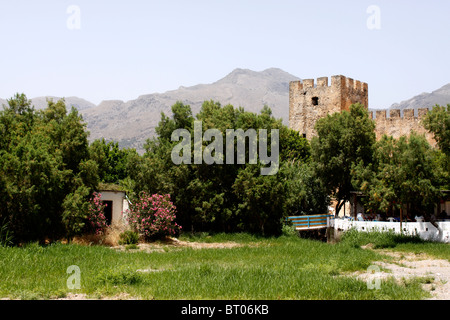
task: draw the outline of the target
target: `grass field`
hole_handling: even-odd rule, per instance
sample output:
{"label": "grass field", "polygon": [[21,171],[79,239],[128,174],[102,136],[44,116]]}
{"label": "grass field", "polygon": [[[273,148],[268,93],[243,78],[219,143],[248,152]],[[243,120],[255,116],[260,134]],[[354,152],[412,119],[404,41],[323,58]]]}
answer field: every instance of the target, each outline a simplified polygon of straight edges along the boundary
{"label": "grass field", "polygon": [[[383,246],[407,251],[424,250],[446,260],[450,257],[448,245],[410,242],[373,236],[361,235],[354,233],[335,245],[288,235],[277,238],[260,238],[246,234],[181,236],[182,241],[224,243],[231,242],[241,244],[231,248],[196,249],[188,247],[162,246],[163,250],[148,252],[137,250],[118,250],[102,246],[87,246],[57,243],[43,247],[36,244],[30,244],[21,248],[15,247],[0,247],[0,297],[16,299],[50,299],[64,297],[70,293],[82,293],[93,299],[123,295],[140,299],[243,299],[248,300],[299,299],[422,299],[429,295],[421,289],[421,280],[410,281],[399,284],[392,280],[383,281],[380,290],[370,290],[365,282],[343,275],[356,271],[365,271],[373,262],[385,258],[371,250],[363,250],[359,246],[367,242],[379,243]],[[69,289],[67,285],[68,277],[67,268],[73,265],[79,266],[81,289]]]}

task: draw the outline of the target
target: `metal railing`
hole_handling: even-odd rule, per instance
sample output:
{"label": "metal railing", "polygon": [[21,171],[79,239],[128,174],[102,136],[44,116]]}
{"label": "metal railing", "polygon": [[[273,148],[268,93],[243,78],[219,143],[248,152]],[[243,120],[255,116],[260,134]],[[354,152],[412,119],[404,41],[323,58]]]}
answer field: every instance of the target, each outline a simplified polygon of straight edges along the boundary
{"label": "metal railing", "polygon": [[326,228],[330,226],[330,220],[335,218],[333,215],[326,214],[314,215],[294,216],[286,217],[286,221],[290,221],[297,230],[302,230],[317,229]]}

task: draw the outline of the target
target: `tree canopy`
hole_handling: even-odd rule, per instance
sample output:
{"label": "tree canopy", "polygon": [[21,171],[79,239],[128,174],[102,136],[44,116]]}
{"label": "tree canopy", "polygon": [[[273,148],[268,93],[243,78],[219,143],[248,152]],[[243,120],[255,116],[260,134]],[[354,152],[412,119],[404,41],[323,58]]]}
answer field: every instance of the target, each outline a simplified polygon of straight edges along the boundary
{"label": "tree canopy", "polygon": [[352,181],[352,167],[359,163],[368,164],[372,162],[375,139],[375,125],[373,120],[369,119],[367,110],[360,104],[351,105],[349,111],[344,111],[340,113],[334,113],[318,120],[315,126],[318,135],[311,140],[312,160],[316,165],[316,172],[317,176],[323,183],[328,193],[337,199],[336,211],[338,213],[344,202],[350,200],[350,192],[355,190]]}
{"label": "tree canopy", "polygon": [[78,232],[82,226],[83,212],[74,209],[74,205],[69,205],[70,200],[80,202],[80,197],[85,197],[98,185],[97,163],[89,159],[86,125],[74,107],[68,113],[63,99],[57,102],[49,101],[47,109],[36,111],[24,94],[16,94],[0,113],[0,220],[9,223],[16,241],[25,241],[51,239]]}
{"label": "tree canopy", "polygon": [[447,104],[447,107],[438,105],[434,106],[432,110],[428,112],[423,121],[424,127],[428,130],[434,134],[434,137],[443,153],[450,157],[450,104]]}
{"label": "tree canopy", "polygon": [[391,210],[398,210],[407,205],[412,213],[425,216],[434,211],[434,207],[440,196],[439,189],[441,182],[441,171],[437,166],[435,161],[436,151],[433,151],[424,136],[413,133],[408,137],[403,136],[397,139],[385,135],[376,143],[373,162],[365,166],[361,161],[354,169],[354,182],[366,196],[365,201],[366,208],[375,212],[385,213]]}
{"label": "tree canopy", "polygon": [[442,179],[443,177],[443,188],[448,190],[450,187],[450,103],[445,106],[436,105],[432,110],[428,112],[426,116],[423,120],[424,127],[432,133],[434,134],[434,137],[442,154],[437,154],[436,157],[436,163],[437,161],[442,169],[443,167]]}
{"label": "tree canopy", "polygon": [[[280,234],[285,216],[326,213],[331,197],[337,198],[336,213],[346,201],[351,199],[350,192],[357,190],[364,192],[366,208],[375,212],[385,212],[398,209],[408,204],[413,213],[423,214],[431,211],[439,197],[440,188],[449,187],[449,107],[438,106],[424,118],[424,126],[433,133],[440,149],[433,149],[423,136],[413,133],[408,137],[397,139],[385,136],[379,142],[375,140],[375,125],[362,105],[352,105],[348,111],[332,114],[318,120],[315,127],[317,134],[310,143],[297,132],[284,125],[281,120],[273,117],[270,109],[266,105],[258,114],[213,101],[205,101],[197,115],[193,115],[190,106],[177,101],[172,107],[170,116],[163,114],[156,130],[156,136],[146,141],[144,154],[140,155],[133,149],[121,149],[118,143],[101,139],[89,144],[86,125],[77,110],[73,107],[68,113],[64,100],[55,102],[49,99],[47,109],[36,111],[24,94],[16,94],[0,112],[0,223],[7,224],[16,242],[66,238],[70,239],[86,230],[90,198],[98,188],[100,183],[119,184],[133,201],[144,193],[169,195],[177,211],[177,222],[186,231],[249,232],[267,236]],[[262,174],[272,160],[276,160],[275,170],[266,175]],[[174,163],[174,156],[178,151],[186,162]],[[173,139],[177,129],[181,129],[180,139]]]}
{"label": "tree canopy", "polygon": [[[258,114],[247,112],[242,108],[235,108],[231,105],[222,106],[219,102],[205,101],[199,113],[194,117],[189,106],[178,102],[172,106],[172,118],[163,114],[156,130],[158,136],[147,141],[146,152],[142,158],[135,158],[130,165],[131,178],[135,181],[135,191],[170,193],[178,210],[177,219],[185,230],[208,231],[245,231],[269,235],[281,233],[282,218],[291,212],[310,212],[312,208],[303,210],[296,205],[312,206],[316,194],[305,192],[303,196],[304,202],[297,202],[292,198],[296,197],[294,189],[298,190],[304,187],[288,182],[297,177],[292,171],[301,169],[299,163],[309,162],[310,150],[308,141],[292,130],[283,125],[280,120],[273,118],[270,110],[267,106]],[[249,164],[249,139],[246,139],[245,164],[207,164],[203,162],[199,164],[174,164],[171,159],[171,153],[177,142],[171,141],[171,134],[176,129],[186,129],[191,133],[190,138],[194,139],[194,124],[195,120],[202,121],[202,134],[209,129],[215,128],[221,133],[222,145],[226,146],[226,129],[258,130],[263,129],[278,129],[280,137],[280,171],[274,176],[262,176],[259,171],[263,165],[260,160],[255,164]],[[316,202],[327,201],[326,196],[319,196]],[[210,142],[203,141],[202,150],[203,152]],[[289,168],[288,162],[297,163]],[[321,210],[326,204],[315,209]]]}

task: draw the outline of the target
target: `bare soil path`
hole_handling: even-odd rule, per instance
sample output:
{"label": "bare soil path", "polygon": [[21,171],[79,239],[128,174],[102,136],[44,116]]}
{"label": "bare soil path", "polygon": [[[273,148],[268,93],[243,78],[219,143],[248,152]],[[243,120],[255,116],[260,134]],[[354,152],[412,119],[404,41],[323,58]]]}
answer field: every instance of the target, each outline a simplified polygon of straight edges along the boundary
{"label": "bare soil path", "polygon": [[[429,291],[432,296],[431,300],[450,300],[450,261],[443,259],[435,259],[423,253],[419,254],[401,252],[397,252],[389,250],[375,250],[382,254],[387,255],[393,258],[392,262],[380,261],[374,263],[379,266],[381,270],[388,270],[377,273],[377,277],[384,278],[393,277],[398,280],[407,279],[413,277],[422,277],[428,279],[427,283],[423,286],[425,290]],[[366,279],[370,275],[367,273],[363,274],[358,274],[357,276],[362,279]],[[372,249],[366,246],[365,249]]]}

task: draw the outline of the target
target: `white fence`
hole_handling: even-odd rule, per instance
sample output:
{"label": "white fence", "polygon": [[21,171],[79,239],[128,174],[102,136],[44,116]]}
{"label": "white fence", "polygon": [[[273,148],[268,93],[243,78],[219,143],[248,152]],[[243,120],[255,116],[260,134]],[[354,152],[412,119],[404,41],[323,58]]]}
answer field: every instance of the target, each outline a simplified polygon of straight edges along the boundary
{"label": "white fence", "polygon": [[[418,235],[421,239],[446,243],[450,243],[450,221],[443,222],[436,222],[440,229],[438,229],[429,222],[403,222],[402,224],[403,234],[408,235]],[[339,231],[346,231],[354,228],[359,231],[366,231],[364,232],[374,231],[387,232],[392,231],[399,234],[401,233],[400,222],[390,222],[368,221],[353,221],[349,219],[341,219],[338,218],[330,220],[330,225]]]}

